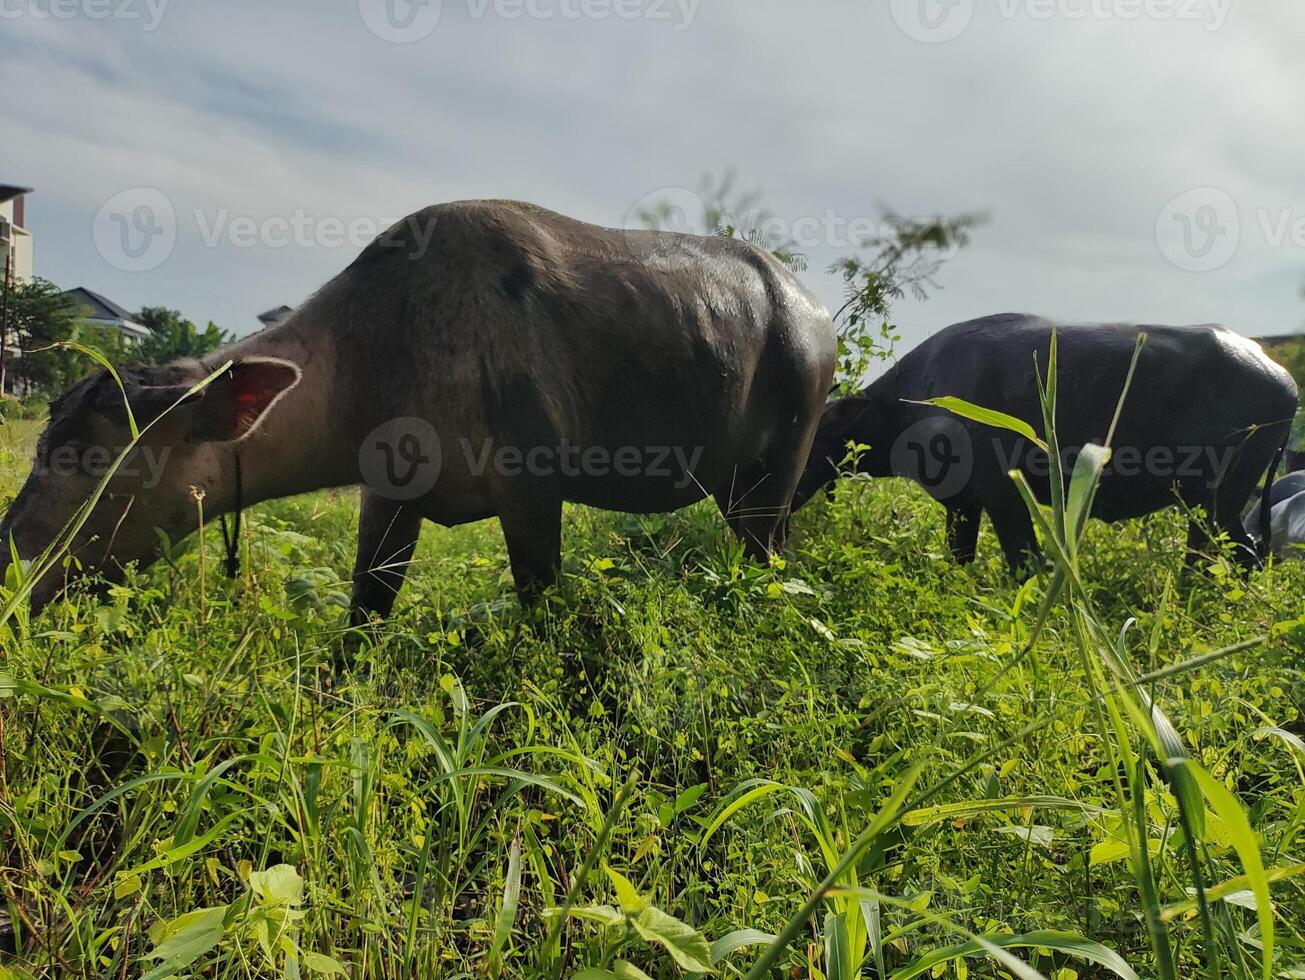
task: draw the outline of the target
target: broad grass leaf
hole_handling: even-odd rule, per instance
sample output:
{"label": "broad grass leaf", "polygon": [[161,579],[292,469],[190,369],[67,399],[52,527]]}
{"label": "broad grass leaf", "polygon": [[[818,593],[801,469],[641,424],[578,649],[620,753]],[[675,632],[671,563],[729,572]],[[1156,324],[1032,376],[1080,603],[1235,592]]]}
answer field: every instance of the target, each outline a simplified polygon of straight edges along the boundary
{"label": "broad grass leaf", "polygon": [[827,912],[824,922],[825,972],[828,980],[852,980],[858,972],[857,965],[853,964],[853,959],[846,913]]}
{"label": "broad grass leaf", "polygon": [[1111,451],[1104,447],[1090,443],[1083,446],[1075,462],[1066,501],[1066,522],[1070,547],[1075,547],[1091,514],[1091,510],[1102,475],[1111,455]]}
{"label": "broad grass leaf", "polygon": [[[988,934],[967,942],[926,954],[914,963],[892,975],[892,980],[907,980],[933,971],[935,967],[962,957],[990,955],[993,949],[1032,948],[1053,950],[1105,968],[1124,980],[1138,980],[1138,976],[1117,953],[1105,946],[1072,933],[1046,930],[1019,935]],[[1034,977],[1039,974],[1026,967]]]}
{"label": "broad grass leaf", "polygon": [[[1245,894],[1254,897],[1254,892],[1248,888],[1249,882],[1244,874],[1205,889],[1206,901],[1232,901],[1231,896]],[[1305,874],[1305,863],[1274,868],[1266,870],[1266,878],[1271,884]],[[1196,898],[1165,907],[1161,915],[1162,921],[1168,922],[1181,917],[1197,909],[1198,905]],[[1258,909],[1258,902],[1251,904],[1240,902],[1233,904],[1243,904],[1247,907]]]}
{"label": "broad grass leaf", "polygon": [[519,834],[514,837],[510,850],[501,907],[495,922],[495,928],[489,957],[491,964],[501,968],[501,959],[517,917],[521,888],[521,844]]}
{"label": "broad grass leaf", "polygon": [[1205,769],[1193,762],[1189,766],[1214,813],[1226,823],[1244,871],[1247,885],[1255,895],[1257,903],[1256,917],[1260,927],[1260,940],[1263,945],[1263,977],[1268,980],[1272,977],[1274,940],[1273,910],[1268,881],[1259,850],[1259,838],[1251,826],[1245,811],[1235,796],[1220,782],[1212,777]]}
{"label": "broad grass leaf", "polygon": [[985,813],[1016,809],[1038,809],[1065,810],[1090,814],[1099,814],[1107,812],[1101,807],[1061,797],[1051,796],[1025,796],[944,804],[910,811],[902,815],[901,821],[904,826],[913,827]]}
{"label": "broad grass leaf", "polygon": [[1048,447],[1029,424],[1009,414],[979,406],[960,398],[952,396],[943,396],[910,403],[938,407],[964,418],[983,424],[1012,431],[1026,438],[1046,451]]}
{"label": "broad grass leaf", "polygon": [[711,945],[710,958],[714,965],[740,949],[754,945],[767,945],[775,941],[775,935],[748,928],[734,931],[718,939]]}

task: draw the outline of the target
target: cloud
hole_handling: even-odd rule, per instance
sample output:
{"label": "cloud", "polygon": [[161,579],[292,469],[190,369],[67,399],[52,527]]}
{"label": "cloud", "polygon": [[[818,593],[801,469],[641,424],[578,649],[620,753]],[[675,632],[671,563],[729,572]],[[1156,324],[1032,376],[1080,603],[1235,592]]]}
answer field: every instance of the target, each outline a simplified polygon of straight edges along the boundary
{"label": "cloud", "polygon": [[[1296,45],[1305,12],[1235,4],[1222,22],[1124,14],[1143,5],[1132,0],[1006,0],[977,4],[963,33],[947,43],[922,43],[900,27],[900,0],[792,4],[783,0],[702,0],[687,25],[644,17],[571,18],[586,0],[528,0],[551,18],[501,17],[504,1],[443,0],[435,29],[414,44],[385,43],[366,27],[357,0],[165,5],[156,31],[136,19],[38,18],[30,10],[49,0],[3,0],[0,82],[7,94],[4,179],[37,187],[28,212],[37,235],[37,272],[67,286],[86,284],[129,306],[165,303],[243,333],[261,309],[301,299],[350,261],[358,247],[205,245],[203,232],[218,219],[393,218],[438,200],[516,196],[599,223],[619,223],[634,203],[661,187],[694,186],[702,173],[737,166],[743,184],[762,187],[770,208],[790,222],[832,213],[844,220],[869,216],[883,203],[903,213],[989,211],[992,221],[941,275],[945,289],[926,303],[905,302],[897,310],[909,343],[952,321],[1011,308],[1085,319],[1227,323],[1249,334],[1290,330],[1304,319],[1297,293],[1305,247],[1267,240],[1265,230],[1305,215],[1305,138],[1294,109],[1305,75]],[[124,272],[103,260],[90,235],[95,214],[112,195],[140,186],[160,189],[176,206],[178,243],[166,262],[147,272]],[[1236,202],[1239,244],[1229,262],[1208,273],[1185,272],[1167,258],[1156,237],[1166,203],[1191,187],[1220,187]],[[840,248],[827,242],[811,248],[807,280],[832,308],[841,302],[839,283],[823,272]],[[1175,0],[1174,10],[1212,11],[1211,0]]]}

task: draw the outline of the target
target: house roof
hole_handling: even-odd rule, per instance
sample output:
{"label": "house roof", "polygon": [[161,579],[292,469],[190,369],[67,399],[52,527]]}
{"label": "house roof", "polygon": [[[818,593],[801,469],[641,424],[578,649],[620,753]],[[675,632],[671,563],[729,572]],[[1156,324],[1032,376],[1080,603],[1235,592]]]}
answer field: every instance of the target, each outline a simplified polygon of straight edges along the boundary
{"label": "house roof", "polygon": [[0,184],[0,203],[4,202],[23,195],[34,192],[32,188],[5,184]]}
{"label": "house roof", "polygon": [[135,321],[133,315],[117,304],[102,295],[83,287],[76,287],[61,294],[72,303],[89,310],[85,318],[111,324],[125,331],[142,337],[151,335],[149,329]]}

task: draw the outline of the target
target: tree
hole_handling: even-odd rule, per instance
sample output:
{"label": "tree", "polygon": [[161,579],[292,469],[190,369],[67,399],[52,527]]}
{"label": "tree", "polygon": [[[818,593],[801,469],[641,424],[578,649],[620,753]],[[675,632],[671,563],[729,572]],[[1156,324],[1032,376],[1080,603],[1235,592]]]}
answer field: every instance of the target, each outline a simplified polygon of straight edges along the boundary
{"label": "tree", "polygon": [[26,392],[37,388],[51,393],[60,391],[87,373],[91,366],[83,356],[72,350],[53,346],[63,342],[74,341],[97,347],[105,340],[79,322],[79,309],[69,303],[57,285],[37,277],[30,282],[13,284],[9,299],[9,321],[18,354],[8,366]]}
{"label": "tree", "polygon": [[152,363],[164,363],[181,358],[199,358],[229,343],[234,338],[211,321],[202,333],[192,321],[185,319],[179,311],[156,306],[143,308],[134,316],[138,322],[150,330],[150,334],[133,353],[133,357]]}
{"label": "tree", "polygon": [[828,270],[843,277],[848,302],[833,316],[839,325],[839,366],[837,387],[846,390],[859,388],[872,361],[891,358],[898,337],[891,321],[891,305],[909,294],[922,301],[938,285],[934,277],[949,256],[969,242],[969,232],[986,219],[980,214],[913,219],[882,211],[879,232],[858,243],[860,251],[834,262]]}

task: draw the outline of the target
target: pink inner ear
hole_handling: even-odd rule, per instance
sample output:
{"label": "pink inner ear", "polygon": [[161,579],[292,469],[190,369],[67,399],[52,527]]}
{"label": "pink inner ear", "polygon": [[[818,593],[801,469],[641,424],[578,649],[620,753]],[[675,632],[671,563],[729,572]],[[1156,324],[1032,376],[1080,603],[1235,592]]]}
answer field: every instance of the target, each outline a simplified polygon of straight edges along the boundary
{"label": "pink inner ear", "polygon": [[229,424],[219,437],[228,440],[239,439],[248,433],[258,422],[271,403],[298,380],[299,374],[291,365],[273,361],[246,361],[235,364],[226,379],[231,391]]}

